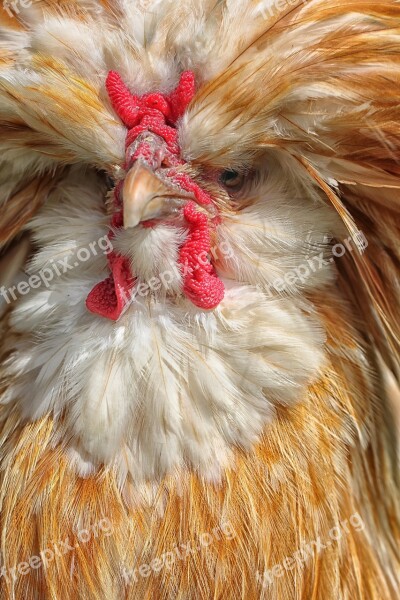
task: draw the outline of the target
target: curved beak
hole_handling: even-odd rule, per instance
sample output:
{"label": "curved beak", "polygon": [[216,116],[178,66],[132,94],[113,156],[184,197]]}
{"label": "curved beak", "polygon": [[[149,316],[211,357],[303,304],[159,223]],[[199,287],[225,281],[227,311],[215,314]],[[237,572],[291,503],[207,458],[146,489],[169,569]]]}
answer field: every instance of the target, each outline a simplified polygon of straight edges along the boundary
{"label": "curved beak", "polygon": [[189,198],[176,191],[161,180],[158,176],[142,163],[139,160],[128,172],[124,182],[122,193],[123,203],[124,229],[128,229],[137,226],[140,222],[162,217],[171,213],[172,209],[182,207],[183,201]]}

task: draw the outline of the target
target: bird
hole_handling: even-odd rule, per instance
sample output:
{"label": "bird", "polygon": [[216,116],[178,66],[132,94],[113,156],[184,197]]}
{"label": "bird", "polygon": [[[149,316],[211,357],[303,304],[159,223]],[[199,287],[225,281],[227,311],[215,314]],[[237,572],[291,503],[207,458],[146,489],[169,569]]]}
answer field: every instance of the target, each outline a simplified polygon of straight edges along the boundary
{"label": "bird", "polygon": [[0,597],[5,600],[139,600],[245,600],[395,600],[400,592],[399,538],[398,403],[396,398],[399,373],[400,3],[392,0],[16,0],[4,0],[0,10]]}

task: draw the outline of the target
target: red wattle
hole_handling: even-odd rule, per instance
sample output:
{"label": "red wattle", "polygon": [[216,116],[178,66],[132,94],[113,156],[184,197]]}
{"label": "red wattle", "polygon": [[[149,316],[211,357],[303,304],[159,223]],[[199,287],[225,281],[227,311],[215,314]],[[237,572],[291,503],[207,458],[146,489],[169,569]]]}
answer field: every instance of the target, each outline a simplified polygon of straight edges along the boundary
{"label": "red wattle", "polygon": [[118,320],[130,299],[134,281],[129,264],[128,259],[113,252],[108,257],[111,273],[109,277],[95,286],[89,294],[86,301],[86,305],[89,311],[100,316],[114,320]]}
{"label": "red wattle", "polygon": [[211,242],[209,221],[207,215],[198,211],[194,202],[189,202],[184,209],[184,214],[185,218],[189,224],[189,234],[187,239],[180,250],[179,261],[184,274],[184,294],[197,306],[204,309],[213,309],[223,300],[225,290],[223,282],[219,279],[209,259],[209,254],[211,250]]}

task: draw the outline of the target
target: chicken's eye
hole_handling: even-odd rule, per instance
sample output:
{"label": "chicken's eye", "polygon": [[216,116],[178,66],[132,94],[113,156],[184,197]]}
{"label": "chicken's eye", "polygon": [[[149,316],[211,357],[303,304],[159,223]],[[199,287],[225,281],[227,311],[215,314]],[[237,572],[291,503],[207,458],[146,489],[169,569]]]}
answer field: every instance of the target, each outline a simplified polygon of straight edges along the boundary
{"label": "chicken's eye", "polygon": [[227,188],[231,190],[236,191],[240,190],[243,185],[245,180],[244,174],[232,169],[222,171],[220,178],[221,183]]}
{"label": "chicken's eye", "polygon": [[107,188],[109,191],[114,189],[115,187],[115,181],[111,176],[107,174],[105,177],[105,181],[107,186]]}

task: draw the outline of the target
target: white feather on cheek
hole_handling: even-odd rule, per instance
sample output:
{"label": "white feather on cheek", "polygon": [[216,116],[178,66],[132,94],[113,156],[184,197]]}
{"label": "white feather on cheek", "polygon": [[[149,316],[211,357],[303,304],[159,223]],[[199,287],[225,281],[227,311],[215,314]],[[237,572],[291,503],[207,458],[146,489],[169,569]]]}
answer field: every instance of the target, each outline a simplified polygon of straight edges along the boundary
{"label": "white feather on cheek", "polygon": [[277,168],[275,173],[267,177],[257,188],[251,191],[252,201],[248,206],[231,217],[224,219],[218,229],[219,243],[217,267],[219,271],[233,280],[260,286],[272,294],[276,292],[274,286],[282,287],[282,282],[287,292],[296,294],[327,284],[335,274],[331,264],[328,259],[321,264],[317,259],[322,254],[325,258],[330,251],[329,242],[334,235],[342,232],[342,227],[335,212],[318,200],[314,202],[304,197],[304,193],[285,180],[286,175]]}

